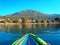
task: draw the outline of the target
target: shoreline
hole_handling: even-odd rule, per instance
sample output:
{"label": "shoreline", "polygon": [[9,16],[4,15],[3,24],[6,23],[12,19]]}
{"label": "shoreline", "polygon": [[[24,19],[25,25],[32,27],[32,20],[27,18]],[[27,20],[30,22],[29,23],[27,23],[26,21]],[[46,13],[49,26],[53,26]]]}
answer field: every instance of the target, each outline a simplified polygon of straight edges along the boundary
{"label": "shoreline", "polygon": [[60,23],[0,23],[0,25],[5,24],[3,25],[8,24],[14,24],[12,25],[17,24],[60,24]]}

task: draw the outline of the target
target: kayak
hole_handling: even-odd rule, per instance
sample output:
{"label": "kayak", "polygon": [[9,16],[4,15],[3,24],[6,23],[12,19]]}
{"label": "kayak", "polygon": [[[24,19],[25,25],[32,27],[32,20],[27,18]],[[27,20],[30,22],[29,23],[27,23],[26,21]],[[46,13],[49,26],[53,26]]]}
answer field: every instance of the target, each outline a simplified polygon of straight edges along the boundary
{"label": "kayak", "polygon": [[12,43],[12,45],[47,45],[47,43],[43,40],[35,35],[31,33],[27,34],[24,35],[24,36]]}
{"label": "kayak", "polygon": [[29,35],[28,40],[28,45],[35,45],[35,43],[32,37]]}
{"label": "kayak", "polygon": [[34,40],[38,43],[40,44],[38,45],[47,45],[47,43],[43,40],[35,35],[31,33],[30,34]]}
{"label": "kayak", "polygon": [[23,43],[27,41],[28,35],[27,33],[26,35],[25,35],[19,39],[15,41],[12,45],[23,45],[27,43]]}

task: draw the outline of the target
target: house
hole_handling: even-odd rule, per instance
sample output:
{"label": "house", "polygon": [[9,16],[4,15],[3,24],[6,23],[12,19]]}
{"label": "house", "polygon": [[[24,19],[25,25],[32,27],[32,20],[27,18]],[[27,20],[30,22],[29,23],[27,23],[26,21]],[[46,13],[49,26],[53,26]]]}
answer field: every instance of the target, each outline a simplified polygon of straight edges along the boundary
{"label": "house", "polygon": [[29,18],[28,23],[32,23],[32,19],[30,19]]}

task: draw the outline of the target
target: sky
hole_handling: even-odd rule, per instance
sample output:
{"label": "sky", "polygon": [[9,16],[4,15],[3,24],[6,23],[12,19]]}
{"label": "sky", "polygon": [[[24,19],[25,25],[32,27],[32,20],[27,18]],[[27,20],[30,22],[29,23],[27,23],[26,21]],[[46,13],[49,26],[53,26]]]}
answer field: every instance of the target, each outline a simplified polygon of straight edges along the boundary
{"label": "sky", "polygon": [[60,14],[60,0],[0,0],[0,16],[5,16],[9,14],[14,14],[12,13],[20,12],[24,10],[33,10],[41,12],[47,14]]}

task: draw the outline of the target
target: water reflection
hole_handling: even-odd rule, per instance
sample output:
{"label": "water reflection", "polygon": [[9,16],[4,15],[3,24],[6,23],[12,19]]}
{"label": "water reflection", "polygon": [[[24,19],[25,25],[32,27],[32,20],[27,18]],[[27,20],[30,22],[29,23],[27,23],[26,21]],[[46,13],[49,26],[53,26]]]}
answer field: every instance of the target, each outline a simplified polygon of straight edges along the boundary
{"label": "water reflection", "polygon": [[0,24],[0,32],[3,31],[4,32],[17,33],[23,34],[30,33],[38,34],[43,33],[48,33],[53,32],[56,31],[54,32],[60,31],[60,25],[59,27],[60,24],[16,24],[12,25],[12,24],[5,25],[1,24],[3,25]]}

